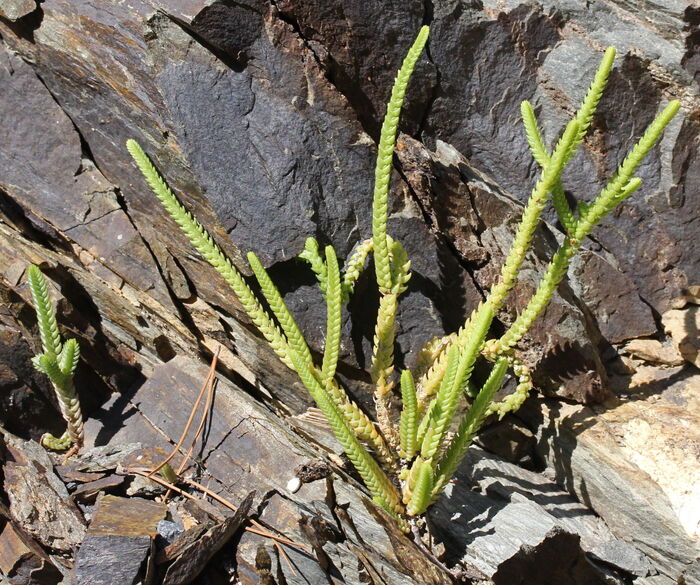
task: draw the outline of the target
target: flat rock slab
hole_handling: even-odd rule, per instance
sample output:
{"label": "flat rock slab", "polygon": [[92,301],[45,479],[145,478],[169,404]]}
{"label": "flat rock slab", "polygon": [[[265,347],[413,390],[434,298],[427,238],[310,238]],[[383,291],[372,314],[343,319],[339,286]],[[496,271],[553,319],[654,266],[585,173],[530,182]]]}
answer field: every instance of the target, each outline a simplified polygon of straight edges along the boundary
{"label": "flat rock slab", "polygon": [[152,540],[148,535],[136,536],[128,536],[113,534],[102,534],[98,535],[88,535],[81,546],[76,558],[76,562],[74,570],[74,585],[132,585],[140,581],[147,585],[151,582],[142,581],[146,578],[146,568],[152,545]]}
{"label": "flat rock slab", "polygon": [[168,307],[170,302],[164,283],[156,277],[157,268],[147,248],[120,204],[114,187],[93,164],[83,162],[79,135],[73,123],[29,64],[0,47],[0,119],[6,121],[0,129],[0,162],[5,170],[0,177],[0,187],[11,196],[23,213],[29,216],[37,229],[50,237],[59,233],[79,246],[82,263],[92,271],[118,286],[122,279],[149,293]]}
{"label": "flat rock slab", "polygon": [[655,339],[635,339],[624,345],[624,351],[635,357],[654,364],[662,364],[674,366],[682,365],[685,360],[677,348],[667,343],[663,343]]}
{"label": "flat rock slab", "polygon": [[107,495],[99,499],[97,509],[94,514],[88,530],[88,534],[95,535],[145,536],[156,537],[158,522],[164,518],[167,512],[167,508],[164,504],[140,498],[127,498]]}
{"label": "flat rock slab", "polygon": [[86,536],[76,556],[74,572],[75,585],[132,585],[140,580],[145,585],[150,583],[151,575],[148,569],[158,524],[166,516],[167,508],[164,504],[138,498],[124,498],[107,495],[99,500]]}
{"label": "flat rock slab", "polygon": [[631,545],[623,541],[616,540],[604,543],[594,548],[591,552],[592,558],[622,570],[632,575],[639,577],[646,577],[656,573],[648,558]]}

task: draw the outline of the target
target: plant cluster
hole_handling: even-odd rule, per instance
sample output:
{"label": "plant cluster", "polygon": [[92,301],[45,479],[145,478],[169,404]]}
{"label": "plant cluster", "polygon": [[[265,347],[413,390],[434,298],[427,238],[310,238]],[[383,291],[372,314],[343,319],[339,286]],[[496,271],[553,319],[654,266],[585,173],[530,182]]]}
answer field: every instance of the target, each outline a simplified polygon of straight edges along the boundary
{"label": "plant cluster", "polygon": [[[247,258],[269,312],[241,274],[208,233],[177,199],[139,145],[130,139],[126,146],[154,193],[197,250],[230,285],[246,312],[283,363],[296,372],[329,422],[335,434],[375,500],[407,531],[410,519],[422,514],[444,489],[486,417],[494,413],[500,417],[520,407],[532,386],[529,370],[515,355],[515,348],[548,303],[564,276],[571,260],[593,228],[640,186],[641,180],[633,175],[680,106],[674,100],[658,115],[600,193],[589,203],[580,202],[574,210],[566,200],[561,176],[587,132],[614,62],[615,50],[609,47],[582,104],[551,151],[546,147],[530,103],[522,102],[522,116],[532,155],[542,169],[523,212],[523,216],[497,282],[457,332],[428,342],[418,356],[416,369],[394,374],[395,321],[399,298],[406,289],[411,275],[409,258],[402,244],[387,232],[388,196],[399,117],[410,77],[428,39],[428,27],[423,27],[400,68],[390,97],[378,147],[373,203],[372,238],[359,243],[342,268],[332,245],[321,250],[315,238],[309,238],[300,256],[315,274],[327,308],[327,328],[323,356],[318,364],[277,288],[255,253],[249,252]],[[377,420],[372,420],[349,396],[336,377],[343,309],[371,253],[380,297],[375,331],[371,373]],[[563,243],[553,255],[533,296],[506,332],[498,338],[488,339],[490,328],[514,285],[545,206],[551,200],[566,234]],[[500,402],[494,399],[510,370],[517,378],[516,390]],[[479,358],[491,364],[489,376],[478,388],[471,375]],[[400,379],[400,417],[393,415],[397,401],[396,377]],[[459,407],[460,398],[466,397],[470,406],[464,415]]]}
{"label": "plant cluster", "polygon": [[77,339],[67,339],[64,344],[61,340],[55,314],[51,302],[46,281],[40,269],[32,264],[27,271],[28,281],[36,312],[43,352],[33,357],[32,362],[36,370],[48,376],[55,390],[61,412],[67,424],[67,429],[60,438],[46,432],[41,438],[42,445],[53,450],[65,450],[73,446],[77,449],[82,445],[84,438],[83,420],[79,400],[73,384],[73,376],[79,361],[80,351]]}

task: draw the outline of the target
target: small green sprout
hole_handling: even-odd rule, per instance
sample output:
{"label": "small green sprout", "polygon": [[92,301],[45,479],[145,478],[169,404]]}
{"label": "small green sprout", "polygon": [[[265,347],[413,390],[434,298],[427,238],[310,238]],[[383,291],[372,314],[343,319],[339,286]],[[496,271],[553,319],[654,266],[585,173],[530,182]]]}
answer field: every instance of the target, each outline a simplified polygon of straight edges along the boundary
{"label": "small green sprout", "polygon": [[[524,209],[522,218],[497,281],[457,333],[430,340],[419,354],[417,369],[400,373],[400,400],[395,389],[394,352],[398,301],[410,278],[410,262],[404,247],[387,232],[389,186],[399,118],[409,80],[428,38],[428,27],[422,28],[397,75],[380,135],[375,176],[371,238],[360,243],[343,268],[330,245],[322,253],[315,238],[308,238],[300,256],[315,274],[327,306],[327,333],[322,363],[316,364],[300,329],[266,270],[252,252],[247,258],[271,314],[266,311],[245,280],[208,233],[177,199],[136,141],[127,140],[127,148],[150,187],[195,248],[228,282],[250,317],[283,363],[296,372],[324,415],[376,502],[395,518],[402,530],[409,531],[411,519],[424,513],[445,488],[485,419],[491,415],[502,416],[519,408],[532,388],[530,370],[515,356],[515,348],[544,309],[565,276],[572,258],[595,226],[639,187],[642,181],[633,174],[680,107],[677,101],[670,102],[651,124],[604,189],[588,204],[580,204],[572,209],[563,193],[562,173],[585,137],[613,65],[616,50],[608,48],[577,113],[567,124],[553,150],[549,152],[538,127],[534,110],[527,100],[520,107],[528,143],[541,172]],[[342,312],[371,252],[374,258],[375,278],[380,295],[370,375],[375,386],[376,423],[352,401],[335,375],[339,351]],[[554,255],[529,303],[501,338],[487,339],[493,320],[497,317],[516,282],[544,208],[551,201],[567,236]],[[490,373],[480,389],[470,378],[478,359],[490,364]],[[510,370],[517,379],[516,390],[502,400],[494,400]],[[458,402],[463,396],[470,404],[465,414],[458,413]],[[392,407],[400,401],[402,406],[399,421]]]}
{"label": "small green sprout", "polygon": [[73,384],[73,376],[79,361],[80,353],[77,340],[69,339],[62,344],[55,315],[49,295],[46,281],[40,269],[32,264],[27,271],[29,285],[36,312],[43,352],[33,357],[32,362],[36,370],[48,376],[55,390],[61,412],[67,424],[67,430],[60,438],[46,432],[41,439],[42,445],[53,450],[67,450],[72,446],[77,449],[82,445],[84,438],[83,420],[78,397]]}

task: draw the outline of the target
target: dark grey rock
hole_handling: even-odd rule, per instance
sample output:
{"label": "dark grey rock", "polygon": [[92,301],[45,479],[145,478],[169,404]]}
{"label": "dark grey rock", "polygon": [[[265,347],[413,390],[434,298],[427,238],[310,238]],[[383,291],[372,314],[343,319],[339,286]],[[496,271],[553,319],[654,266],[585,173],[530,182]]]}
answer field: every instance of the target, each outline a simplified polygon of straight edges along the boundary
{"label": "dark grey rock", "polygon": [[132,585],[143,580],[146,574],[146,564],[151,548],[151,538],[146,535],[139,536],[111,534],[89,535],[83,542],[76,556],[74,572],[74,584],[79,585]]}
{"label": "dark grey rock", "polygon": [[95,271],[101,270],[106,279],[118,282],[122,279],[152,295],[167,305],[170,301],[164,286],[156,276],[155,265],[149,251],[119,203],[114,188],[91,162],[83,163],[80,137],[68,115],[60,107],[32,68],[22,60],[0,49],[0,118],[7,121],[0,129],[0,164],[3,168],[0,187],[14,201],[9,213],[24,215],[28,224],[35,230],[34,237],[47,237],[62,248],[70,248],[69,242],[74,242],[84,250],[81,260]]}
{"label": "dark grey rock", "polygon": [[160,520],[157,528],[158,534],[167,544],[174,542],[185,530],[181,524],[168,520]]}
{"label": "dark grey rock", "polygon": [[633,575],[640,577],[644,577],[658,573],[657,572],[647,557],[637,549],[625,541],[615,540],[594,547],[590,552],[591,557],[595,560],[608,564]]}
{"label": "dark grey rock", "polygon": [[605,339],[612,343],[619,343],[628,339],[650,335],[656,333],[656,325],[650,308],[641,298],[638,290],[633,281],[623,272],[606,261],[604,250],[594,251],[586,248],[573,260],[569,278],[573,289],[593,315],[597,326]]}
{"label": "dark grey rock", "polygon": [[[406,47],[410,46],[421,25],[432,20],[432,7],[418,0],[392,0],[380,3],[366,2],[340,2],[333,4],[317,0],[301,2],[294,0],[284,0],[275,3],[282,16],[291,20],[305,42],[309,45],[335,87],[347,99],[364,128],[376,140],[385,110],[389,89],[404,57]],[[429,56],[423,56],[417,67],[416,76],[409,89],[403,125],[407,131],[415,132],[429,103],[435,80],[435,72]]]}
{"label": "dark grey rock", "polygon": [[441,499],[430,509],[428,517],[434,537],[444,545],[447,563],[465,562],[479,570],[496,583],[567,583],[572,584],[619,583],[623,581],[595,568],[586,560],[585,552],[614,538],[605,524],[588,509],[542,476],[501,460],[476,448],[472,448]]}

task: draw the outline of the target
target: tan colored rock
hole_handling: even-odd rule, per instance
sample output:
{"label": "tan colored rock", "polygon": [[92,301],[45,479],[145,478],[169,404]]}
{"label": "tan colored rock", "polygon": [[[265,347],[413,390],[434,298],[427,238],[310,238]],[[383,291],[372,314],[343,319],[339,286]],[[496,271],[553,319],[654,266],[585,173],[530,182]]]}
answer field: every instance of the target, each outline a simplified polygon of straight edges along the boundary
{"label": "tan colored rock", "polygon": [[32,12],[36,9],[37,5],[35,0],[3,0],[0,4],[0,15],[12,21],[15,21]]}
{"label": "tan colored rock", "polygon": [[652,339],[634,339],[627,343],[624,348],[628,353],[645,361],[660,364],[678,366],[684,363],[683,357],[675,346],[661,343],[660,341]]}
{"label": "tan colored rock", "polygon": [[671,335],[672,339],[678,350],[684,359],[689,362],[700,368],[700,306],[696,305],[690,305],[683,309],[672,309],[663,314],[662,319],[665,332]]}
{"label": "tan colored rock", "polygon": [[[697,540],[700,536],[700,376],[694,375],[684,383],[672,384],[672,377],[667,378],[669,385],[668,390],[660,394],[652,394],[645,400],[630,401],[606,412],[602,418],[616,437],[619,447],[629,460],[661,487],[689,536]],[[639,385],[639,390],[643,391],[648,383]]]}

